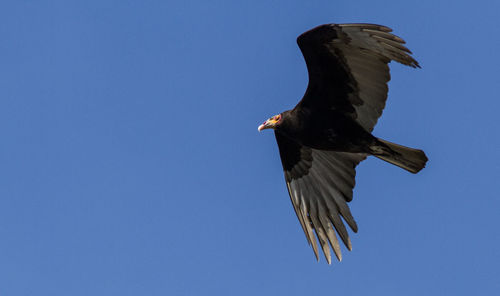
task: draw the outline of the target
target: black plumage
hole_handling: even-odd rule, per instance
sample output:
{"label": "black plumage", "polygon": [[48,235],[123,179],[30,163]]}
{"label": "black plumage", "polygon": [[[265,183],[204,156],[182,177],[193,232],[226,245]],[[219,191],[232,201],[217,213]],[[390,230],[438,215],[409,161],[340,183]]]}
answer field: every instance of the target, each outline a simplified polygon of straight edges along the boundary
{"label": "black plumage", "polygon": [[259,129],[274,128],[290,197],[296,213],[308,240],[318,259],[318,247],[314,232],[328,261],[331,262],[330,245],[339,260],[341,260],[341,252],[335,231],[350,251],[351,243],[343,220],[357,233],[357,226],[347,204],[352,198],[352,193],[355,183],[355,166],[369,155],[373,155],[413,173],[420,171],[425,165],[427,158],[422,150],[405,147],[375,137],[371,133],[384,108],[388,90],[387,83],[390,78],[388,63],[393,60],[412,67],[419,67],[417,61],[412,58],[402,39],[390,33],[392,30],[384,26],[369,24],[327,24],[315,28],[299,36],[297,41],[306,62],[309,76],[309,83],[303,98],[293,110],[286,111],[269,119],[260,126]]}

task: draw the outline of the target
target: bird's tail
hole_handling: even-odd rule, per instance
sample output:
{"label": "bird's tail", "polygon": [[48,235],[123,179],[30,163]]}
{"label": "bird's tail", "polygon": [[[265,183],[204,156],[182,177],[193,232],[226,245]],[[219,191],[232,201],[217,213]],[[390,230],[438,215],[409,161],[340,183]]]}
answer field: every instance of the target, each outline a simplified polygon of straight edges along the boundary
{"label": "bird's tail", "polygon": [[425,154],[424,151],[417,149],[407,147],[393,143],[381,139],[377,139],[382,145],[379,144],[371,147],[374,156],[378,158],[400,167],[412,173],[416,173],[423,169],[428,159]]}

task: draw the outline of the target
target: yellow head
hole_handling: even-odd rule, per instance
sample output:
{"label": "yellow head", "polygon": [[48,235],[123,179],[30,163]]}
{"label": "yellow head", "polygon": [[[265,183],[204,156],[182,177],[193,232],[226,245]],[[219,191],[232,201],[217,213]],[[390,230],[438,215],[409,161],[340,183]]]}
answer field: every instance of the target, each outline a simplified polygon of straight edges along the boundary
{"label": "yellow head", "polygon": [[280,114],[279,114],[272,117],[267,120],[262,124],[258,127],[258,131],[260,131],[264,129],[275,128],[277,124],[279,124],[280,123],[282,119],[282,115]]}

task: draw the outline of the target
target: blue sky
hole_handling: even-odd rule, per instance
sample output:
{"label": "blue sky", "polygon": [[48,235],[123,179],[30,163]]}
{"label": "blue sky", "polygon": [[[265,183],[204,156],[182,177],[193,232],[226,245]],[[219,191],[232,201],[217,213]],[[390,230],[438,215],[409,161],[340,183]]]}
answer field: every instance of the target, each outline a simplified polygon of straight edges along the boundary
{"label": "blue sky", "polygon": [[[5,295],[329,295],[495,295],[500,288],[500,247],[498,179],[500,175],[499,101],[500,1],[295,1],[3,1],[0,5],[0,135],[0,294]],[[391,141],[424,149],[430,159],[427,168],[416,176],[371,157],[359,166],[354,200],[350,205],[360,230],[352,236],[353,252],[344,251],[344,260],[328,266],[323,258],[316,262],[289,202],[273,133],[257,133],[257,125],[270,116],[292,107],[301,99],[307,84],[306,68],[294,38],[320,23],[367,22],[391,26],[406,42],[423,68],[416,70],[393,63],[388,104],[373,134]]]}

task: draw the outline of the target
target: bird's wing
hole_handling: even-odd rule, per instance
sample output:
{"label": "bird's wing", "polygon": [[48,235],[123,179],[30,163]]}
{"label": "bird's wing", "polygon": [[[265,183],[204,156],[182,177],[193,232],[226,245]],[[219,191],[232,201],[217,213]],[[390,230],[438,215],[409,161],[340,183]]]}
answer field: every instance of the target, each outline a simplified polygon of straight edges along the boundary
{"label": "bird's wing", "polygon": [[300,35],[297,41],[306,62],[309,76],[309,85],[303,99],[297,106],[313,108],[333,108],[350,114],[361,125],[368,131],[372,131],[385,106],[388,90],[387,83],[390,79],[388,63],[392,60],[413,67],[419,67],[418,62],[410,56],[411,51],[404,46],[405,41],[391,33],[391,29],[387,27],[373,24],[328,24],[319,26]]}
{"label": "bird's wing", "polygon": [[329,264],[331,263],[330,244],[337,258],[341,260],[341,249],[334,230],[334,228],[348,249],[351,250],[351,244],[347,230],[341,218],[348,224],[353,231],[357,233],[357,225],[346,202],[352,201],[353,188],[355,184],[355,167],[361,161],[366,158],[366,154],[316,150],[301,145],[276,132],[276,139],[278,144],[288,190],[295,211],[308,241],[312,246],[316,257],[318,260],[318,247],[314,233],[318,238],[322,249]]}

